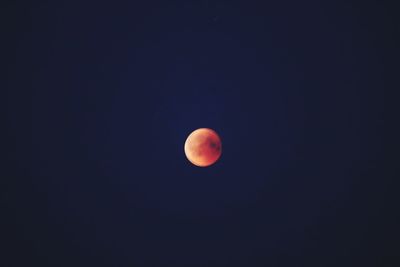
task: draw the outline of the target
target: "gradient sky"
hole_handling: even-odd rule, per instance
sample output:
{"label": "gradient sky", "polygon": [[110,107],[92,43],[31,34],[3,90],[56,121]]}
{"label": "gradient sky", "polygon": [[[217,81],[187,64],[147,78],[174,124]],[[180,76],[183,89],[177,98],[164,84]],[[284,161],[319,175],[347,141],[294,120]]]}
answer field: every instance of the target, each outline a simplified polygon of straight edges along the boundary
{"label": "gradient sky", "polygon": [[[5,159],[1,174],[1,241],[0,266],[163,266],[250,267],[273,266],[399,266],[398,237],[393,233],[399,224],[392,176],[385,167],[384,91],[391,86],[389,77],[399,26],[394,8],[380,1],[264,1],[215,1],[32,1],[1,4],[5,44],[3,62],[7,69],[1,83],[6,119],[2,124]],[[189,163],[184,155],[183,146],[188,133],[200,127],[214,128],[222,138],[223,152],[219,162],[208,168],[199,168]]]}

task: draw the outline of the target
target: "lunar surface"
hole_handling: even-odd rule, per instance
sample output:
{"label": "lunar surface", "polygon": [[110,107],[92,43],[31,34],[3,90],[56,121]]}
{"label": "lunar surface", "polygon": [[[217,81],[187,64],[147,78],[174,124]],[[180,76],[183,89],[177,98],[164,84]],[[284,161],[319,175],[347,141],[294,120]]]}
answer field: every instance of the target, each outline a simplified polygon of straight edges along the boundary
{"label": "lunar surface", "polygon": [[201,128],[192,132],[188,137],[185,142],[184,149],[186,156],[191,163],[197,166],[201,167],[205,167],[209,166],[213,164],[220,158],[222,151],[222,146],[220,138],[214,130],[206,128]]}

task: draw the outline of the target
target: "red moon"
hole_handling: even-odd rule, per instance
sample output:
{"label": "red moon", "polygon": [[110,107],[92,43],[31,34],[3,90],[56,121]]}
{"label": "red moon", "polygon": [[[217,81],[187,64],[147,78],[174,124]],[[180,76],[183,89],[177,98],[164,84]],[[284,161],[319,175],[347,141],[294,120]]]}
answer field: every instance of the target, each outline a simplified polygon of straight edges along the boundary
{"label": "red moon", "polygon": [[200,167],[205,167],[209,166],[213,164],[220,158],[222,151],[222,146],[220,138],[214,130],[206,128],[201,128],[192,132],[187,138],[184,147],[185,154],[189,161],[193,164]]}

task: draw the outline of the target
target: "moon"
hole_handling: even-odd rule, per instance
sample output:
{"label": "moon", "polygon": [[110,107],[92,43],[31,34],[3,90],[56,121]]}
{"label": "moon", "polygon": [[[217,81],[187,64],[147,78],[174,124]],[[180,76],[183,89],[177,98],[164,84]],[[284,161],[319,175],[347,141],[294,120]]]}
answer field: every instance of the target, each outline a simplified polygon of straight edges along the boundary
{"label": "moon", "polygon": [[222,147],[221,140],[217,133],[213,130],[208,128],[199,128],[191,133],[187,138],[184,147],[185,154],[188,160],[193,164],[200,167],[205,167],[209,166],[213,164],[220,158],[222,151]]}

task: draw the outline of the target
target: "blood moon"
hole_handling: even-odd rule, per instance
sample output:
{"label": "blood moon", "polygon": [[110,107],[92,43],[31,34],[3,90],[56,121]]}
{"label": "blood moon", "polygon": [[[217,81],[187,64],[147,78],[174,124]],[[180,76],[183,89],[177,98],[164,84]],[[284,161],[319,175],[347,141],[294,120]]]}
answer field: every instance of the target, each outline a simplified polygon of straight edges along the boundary
{"label": "blood moon", "polygon": [[222,147],[221,140],[217,133],[213,130],[208,128],[199,128],[191,133],[187,138],[184,147],[185,154],[189,161],[195,165],[201,167],[205,167],[209,166],[213,164],[220,158],[222,151]]}

